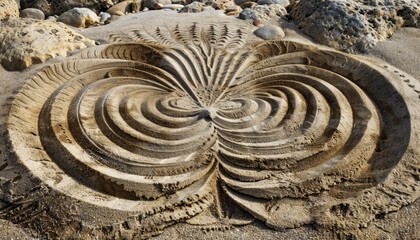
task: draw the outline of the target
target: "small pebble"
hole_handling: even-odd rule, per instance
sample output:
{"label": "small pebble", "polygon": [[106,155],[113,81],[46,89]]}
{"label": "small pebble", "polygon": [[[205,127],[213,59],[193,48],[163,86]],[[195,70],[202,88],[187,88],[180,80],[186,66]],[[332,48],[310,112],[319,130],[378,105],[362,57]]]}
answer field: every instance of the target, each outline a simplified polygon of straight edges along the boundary
{"label": "small pebble", "polygon": [[285,33],[284,32],[280,27],[273,25],[266,25],[261,27],[260,27],[256,30],[254,32],[255,35],[265,40],[271,40],[280,39],[285,37]]}
{"label": "small pebble", "polygon": [[183,8],[184,6],[180,4],[168,4],[170,5],[165,5],[161,8],[166,9],[173,10],[177,10],[177,11]]}
{"label": "small pebble", "polygon": [[34,8],[25,8],[27,9],[23,9],[20,13],[20,17],[23,18],[30,18],[34,19],[43,20],[45,19],[45,15],[41,10]]}
{"label": "small pebble", "polygon": [[258,18],[253,21],[253,25],[258,27],[262,27],[264,24],[263,20],[259,18]]}
{"label": "small pebble", "polygon": [[228,6],[230,7],[226,8],[225,13],[227,15],[237,15],[241,13],[242,9],[242,8],[236,5],[232,6]]}
{"label": "small pebble", "polygon": [[172,4],[177,4],[186,5],[187,3],[187,1],[185,0],[172,0],[172,2],[171,0]]}
{"label": "small pebble", "polygon": [[251,19],[254,20],[258,18],[258,13],[254,10],[247,8],[245,9],[241,12],[240,11],[239,17],[240,19],[247,20]]}
{"label": "small pebble", "polygon": [[247,1],[249,2],[246,2],[240,6],[244,9],[247,8],[253,8],[256,3],[251,1]]}
{"label": "small pebble", "polygon": [[[183,7],[179,12],[182,13],[195,13],[202,12],[204,9],[204,3],[198,2],[193,2]],[[209,7],[213,9],[213,8],[209,6]]]}
{"label": "small pebble", "polygon": [[111,18],[111,15],[110,14],[105,12],[101,12],[99,15],[100,21],[100,23],[105,23],[107,20]]}
{"label": "small pebble", "polygon": [[54,15],[55,16],[50,16],[45,19],[47,21],[53,22],[57,22],[58,16]]}
{"label": "small pebble", "polygon": [[91,10],[87,8],[74,8],[72,9],[67,11],[60,15],[57,20],[58,22],[62,22],[68,25],[75,27],[81,28],[85,28],[95,24],[99,23],[99,18],[96,14],[96,13]]}
{"label": "small pebble", "polygon": [[289,0],[258,0],[257,3],[259,5],[266,5],[277,4],[281,5],[285,7],[289,5],[290,4]]}

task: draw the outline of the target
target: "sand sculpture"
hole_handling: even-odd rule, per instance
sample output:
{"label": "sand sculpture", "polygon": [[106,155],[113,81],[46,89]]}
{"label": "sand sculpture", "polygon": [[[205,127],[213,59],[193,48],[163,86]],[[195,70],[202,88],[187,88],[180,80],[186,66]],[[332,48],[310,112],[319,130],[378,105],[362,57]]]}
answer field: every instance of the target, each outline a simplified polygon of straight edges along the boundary
{"label": "sand sculpture", "polygon": [[[419,197],[419,153],[411,134],[419,134],[419,92],[412,79],[355,56],[291,41],[247,42],[248,31],[247,27],[219,24],[194,24],[188,27],[158,28],[154,32],[142,30],[112,37],[113,43],[86,49],[65,61],[48,66],[35,75],[17,94],[12,103],[8,123],[9,142],[18,162],[55,194],[63,196],[41,217],[53,219],[52,215],[61,215],[82,225],[82,231],[95,232],[95,236],[129,236],[145,237],[157,234],[169,225],[182,222],[216,228],[247,224],[256,219],[275,229],[291,228],[311,223],[344,232],[364,226],[377,215],[396,210]],[[61,223],[50,219],[46,232],[58,231]],[[44,223],[35,214],[29,222]]]}

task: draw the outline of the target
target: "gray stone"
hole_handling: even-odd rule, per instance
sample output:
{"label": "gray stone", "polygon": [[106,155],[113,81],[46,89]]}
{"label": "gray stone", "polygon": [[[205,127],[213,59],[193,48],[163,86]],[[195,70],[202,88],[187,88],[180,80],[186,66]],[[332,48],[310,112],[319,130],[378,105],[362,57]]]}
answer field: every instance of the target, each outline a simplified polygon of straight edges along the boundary
{"label": "gray stone", "polygon": [[246,3],[251,1],[252,2],[256,2],[256,0],[236,0],[234,1],[236,5],[241,6]]}
{"label": "gray stone", "polygon": [[99,17],[91,10],[87,8],[74,8],[60,15],[57,20],[58,22],[62,22],[66,24],[74,27],[83,28],[89,27],[89,26],[94,24],[99,23]]}
{"label": "gray stone", "polygon": [[53,22],[57,22],[58,16],[54,15],[55,16],[50,16],[45,19],[47,21]]}
{"label": "gray stone", "polygon": [[164,6],[167,5],[172,4],[171,0],[144,0],[143,3],[144,7],[149,8],[147,9],[154,10],[161,9],[163,5]]}
{"label": "gray stone", "polygon": [[34,8],[26,8],[28,9],[23,9],[20,13],[20,17],[23,18],[30,18],[34,19],[43,20],[45,19],[45,15],[41,10]]}
{"label": "gray stone", "polygon": [[56,15],[60,15],[65,12],[76,7],[86,8],[90,9],[96,13],[98,13],[103,10],[108,8],[121,1],[122,0],[21,0],[21,5],[22,9],[29,8],[36,8],[42,10],[46,16]]}
{"label": "gray stone", "polygon": [[31,8],[35,8],[41,10],[44,14],[45,16],[49,16],[58,15],[64,12],[61,12],[55,11],[55,13],[52,11],[51,6],[51,0],[21,0],[21,7],[22,9]]}
{"label": "gray stone", "polygon": [[184,6],[185,5],[177,4],[168,4],[170,5],[166,5],[162,7],[163,9],[176,10],[178,11],[179,10],[183,8]]}
{"label": "gray stone", "polygon": [[203,7],[206,6],[204,3],[200,2],[193,2],[183,7],[179,12],[182,13],[194,13],[201,12],[203,11]]}
{"label": "gray stone", "polygon": [[99,15],[100,21],[100,23],[106,23],[104,22],[111,18],[111,15],[110,14],[105,12],[101,12]]}
{"label": "gray stone", "polygon": [[172,0],[172,2],[171,0],[172,4],[177,4],[186,5],[187,3],[187,1],[185,0]]}
{"label": "gray stone", "polygon": [[203,11],[214,11],[215,9],[211,6],[205,5],[202,10]]}
{"label": "gray stone", "polygon": [[258,0],[257,3],[257,4],[262,5],[266,5],[277,4],[281,5],[285,7],[289,5],[290,4],[289,0]]}
{"label": "gray stone", "polygon": [[259,18],[258,13],[254,10],[247,8],[245,9],[239,14],[239,18],[244,20],[248,20],[250,19],[254,20]]}
{"label": "gray stone", "polygon": [[289,7],[291,9],[290,14],[291,18],[297,23],[299,28],[318,42],[343,51],[352,52],[365,52],[379,41],[383,40],[392,35],[395,30],[403,26],[410,27],[420,27],[420,1],[386,0],[326,0],[321,2],[318,0],[301,0],[299,1],[292,1]]}
{"label": "gray stone", "polygon": [[172,4],[177,4],[186,5],[186,3],[187,5],[186,0],[172,0],[172,2],[171,0]]}
{"label": "gray stone", "polygon": [[228,8],[233,8],[231,7],[238,5],[232,0],[186,0],[187,4],[190,4],[194,2],[200,2],[207,6],[211,6],[213,8],[217,10],[225,10]]}
{"label": "gray stone", "polygon": [[261,27],[260,27],[256,30],[254,32],[255,35],[265,40],[271,40],[280,39],[285,37],[285,33],[284,32],[280,27],[273,25],[266,25]]}

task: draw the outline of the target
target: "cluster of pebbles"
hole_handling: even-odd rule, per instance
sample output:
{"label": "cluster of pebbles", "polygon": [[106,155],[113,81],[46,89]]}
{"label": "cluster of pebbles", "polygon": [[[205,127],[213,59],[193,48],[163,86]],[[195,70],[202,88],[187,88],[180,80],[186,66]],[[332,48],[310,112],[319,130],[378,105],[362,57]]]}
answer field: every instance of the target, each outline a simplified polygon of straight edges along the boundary
{"label": "cluster of pebbles", "polygon": [[175,11],[182,13],[193,13],[211,10],[223,10],[225,14],[252,22],[258,29],[254,32],[256,36],[266,40],[282,39],[285,35],[282,29],[277,25],[263,24],[270,19],[276,17],[284,16],[288,13],[285,8],[289,5],[289,0],[201,0],[197,1],[189,0],[133,0],[117,1],[55,0],[40,0],[32,1],[0,0],[0,28],[5,31],[0,32],[0,63],[6,70],[21,70],[37,63],[42,63],[51,58],[58,56],[65,56],[70,52],[91,46],[94,42],[77,33],[77,28],[88,28],[108,24],[122,16],[130,14],[154,10]]}
{"label": "cluster of pebbles", "polygon": [[[416,1],[388,0],[363,1],[337,0],[186,0],[100,0],[93,1],[85,0],[0,0],[0,27],[20,36],[26,35],[25,29],[31,29],[31,24],[39,25],[38,20],[49,26],[48,28],[60,29],[65,26],[76,28],[86,28],[108,24],[122,16],[130,14],[155,10],[174,11],[181,13],[194,13],[212,10],[223,11],[226,15],[245,20],[259,28],[253,33],[262,39],[269,40],[280,39],[285,36],[283,30],[275,25],[268,24],[269,19],[280,17],[287,21],[294,21],[299,29],[319,43],[340,50],[353,53],[366,52],[379,41],[384,40],[389,37],[400,27],[420,27],[420,3]],[[11,54],[11,45],[16,45],[16,41],[21,43],[21,37],[15,38],[4,30],[0,35],[3,40],[0,46],[0,61],[7,69],[18,70],[23,69],[35,62],[42,62],[46,59],[88,46],[82,46],[87,40],[77,35],[77,39],[70,40],[77,33],[71,33],[65,37],[67,47],[60,47],[60,53],[52,51],[37,55],[36,59],[13,59],[17,57]],[[21,22],[21,26],[16,29],[18,19],[31,19]],[[24,42],[19,47],[24,49],[28,44]],[[36,49],[27,49],[30,53],[39,51]],[[71,46],[67,43],[75,43],[76,46]],[[46,36],[56,34],[47,32]],[[13,30],[9,29],[11,25],[15,26]],[[63,25],[53,25],[56,23],[63,23]],[[28,38],[29,42],[37,41]],[[56,42],[62,42],[58,38]]]}
{"label": "cluster of pebbles", "polygon": [[44,19],[61,22],[74,27],[81,28],[85,28],[94,25],[107,24],[121,16],[133,13],[152,10],[160,10],[177,11],[181,13],[195,13],[210,10],[220,10],[224,11],[226,15],[236,16],[245,20],[252,20],[255,26],[261,26],[266,21],[276,16],[283,16],[287,14],[286,7],[290,4],[289,0],[190,0],[124,0],[114,4],[110,2],[102,7],[96,6],[87,7],[82,2],[76,7],[71,8],[67,10],[65,7],[54,7],[53,10],[51,6],[54,1],[47,7],[37,3],[41,1],[32,1],[32,4],[20,4],[23,6],[30,6],[20,11],[20,16],[24,18]]}

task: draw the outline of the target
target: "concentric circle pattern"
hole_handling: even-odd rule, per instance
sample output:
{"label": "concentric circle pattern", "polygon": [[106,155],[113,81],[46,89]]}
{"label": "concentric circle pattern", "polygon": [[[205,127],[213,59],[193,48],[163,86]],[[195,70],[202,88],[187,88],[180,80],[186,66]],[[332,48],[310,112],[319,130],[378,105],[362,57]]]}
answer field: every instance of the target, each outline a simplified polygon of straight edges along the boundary
{"label": "concentric circle pattern", "polygon": [[[394,168],[398,166],[409,144],[410,134],[410,113],[405,101],[391,82],[390,77],[372,64],[348,55],[295,42],[279,41],[247,43],[247,28],[213,24],[203,26],[195,24],[189,27],[158,28],[153,33],[139,30],[126,35],[113,35],[114,43],[84,50],[71,60],[46,67],[30,80],[17,95],[12,105],[9,121],[10,141],[19,159],[33,174],[55,190],[86,203],[119,211],[132,212],[138,227],[145,232],[187,219],[190,223],[215,224],[243,224],[256,217],[274,228],[299,226],[317,220],[323,223],[316,210],[331,205],[347,202],[383,185]],[[301,214],[299,220],[289,218],[286,211],[291,208]],[[241,221],[232,214],[232,209],[243,212]],[[365,210],[374,215],[376,210]]]}

